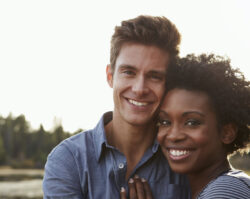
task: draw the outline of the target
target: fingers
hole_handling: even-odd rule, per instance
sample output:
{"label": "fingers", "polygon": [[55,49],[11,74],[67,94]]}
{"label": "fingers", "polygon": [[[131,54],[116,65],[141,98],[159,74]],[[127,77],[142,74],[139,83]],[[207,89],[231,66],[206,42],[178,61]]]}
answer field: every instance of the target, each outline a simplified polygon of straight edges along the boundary
{"label": "fingers", "polygon": [[134,179],[130,179],[129,182],[129,193],[130,199],[153,199],[153,196],[149,185],[146,180],[142,178],[142,179],[138,176],[136,175]]}
{"label": "fingers", "polygon": [[136,175],[134,179],[135,182],[135,186],[137,194],[138,199],[146,199],[143,183],[142,182],[138,175]]}
{"label": "fingers", "polygon": [[131,178],[129,181],[128,185],[129,187],[129,195],[130,199],[138,199],[137,194],[135,183],[134,179]]}
{"label": "fingers", "polygon": [[149,185],[147,181],[143,178],[141,180],[144,188],[146,199],[153,199],[153,196]]}
{"label": "fingers", "polygon": [[126,199],[126,192],[124,187],[121,187],[120,194],[120,199]]}

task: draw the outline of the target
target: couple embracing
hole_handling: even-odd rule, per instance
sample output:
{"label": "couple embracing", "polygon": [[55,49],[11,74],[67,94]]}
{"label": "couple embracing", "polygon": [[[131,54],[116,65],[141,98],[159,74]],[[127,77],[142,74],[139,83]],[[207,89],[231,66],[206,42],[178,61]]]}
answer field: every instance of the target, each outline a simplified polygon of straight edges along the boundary
{"label": "couple embracing", "polygon": [[164,17],[140,16],[133,19],[123,21],[120,26],[116,26],[111,40],[110,61],[106,68],[107,81],[113,92],[114,107],[113,111],[104,114],[95,128],[78,134],[67,139],[54,148],[48,157],[43,184],[44,198],[61,199],[119,199],[134,198],[141,199],[216,198],[248,198],[250,194],[249,186],[250,182],[249,177],[241,171],[232,170],[226,156],[237,150],[244,148],[249,141],[250,104],[250,90],[249,83],[240,72],[231,68],[229,60],[213,55],[187,56],[183,58],[178,58],[180,39],[180,35],[174,24]]}

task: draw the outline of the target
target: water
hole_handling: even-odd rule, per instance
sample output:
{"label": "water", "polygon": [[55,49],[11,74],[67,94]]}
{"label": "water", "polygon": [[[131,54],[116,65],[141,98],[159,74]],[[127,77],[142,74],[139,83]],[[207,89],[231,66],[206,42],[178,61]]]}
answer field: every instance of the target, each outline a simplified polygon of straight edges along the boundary
{"label": "water", "polygon": [[42,186],[42,182],[43,170],[31,170],[27,169],[19,170],[7,168],[2,169],[1,167],[0,172],[0,179],[1,177],[0,186],[0,198],[3,199],[42,199],[43,197]]}
{"label": "water", "polygon": [[24,198],[31,199],[35,199],[42,198],[43,194],[42,189],[42,180],[40,179],[35,179],[31,180],[26,180],[14,182],[0,182],[0,198],[2,199],[6,198],[10,199],[19,198],[26,199]]}

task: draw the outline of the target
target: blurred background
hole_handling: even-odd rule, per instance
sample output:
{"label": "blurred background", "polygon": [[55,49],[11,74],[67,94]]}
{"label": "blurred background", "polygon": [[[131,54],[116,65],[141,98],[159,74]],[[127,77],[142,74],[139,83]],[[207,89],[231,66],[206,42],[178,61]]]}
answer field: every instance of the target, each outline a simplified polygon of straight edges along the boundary
{"label": "blurred background", "polygon": [[[42,186],[43,169],[48,153],[62,140],[83,130],[94,127],[104,112],[108,111],[113,109],[112,91],[106,82],[105,68],[109,61],[110,39],[116,25],[122,21],[142,14],[168,17],[177,26],[182,36],[180,51],[181,56],[192,53],[213,53],[230,58],[233,66],[240,69],[248,80],[250,79],[250,61],[249,57],[250,47],[250,0],[177,0],[173,1],[169,0],[128,0],[124,1],[116,0],[71,1],[67,0],[2,0],[0,4],[0,141],[0,198],[38,198],[42,198]],[[230,158],[231,164],[235,167],[250,173],[250,156],[248,152],[243,155],[236,154]]]}

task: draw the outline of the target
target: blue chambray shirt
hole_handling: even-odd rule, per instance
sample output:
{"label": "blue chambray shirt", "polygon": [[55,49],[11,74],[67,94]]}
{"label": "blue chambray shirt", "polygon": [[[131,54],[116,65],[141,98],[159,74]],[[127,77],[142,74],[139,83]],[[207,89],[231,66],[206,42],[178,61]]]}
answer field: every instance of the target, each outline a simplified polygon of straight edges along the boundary
{"label": "blue chambray shirt", "polygon": [[[128,181],[125,180],[127,162],[125,156],[114,147],[108,145],[105,134],[104,125],[108,123],[112,118],[112,112],[107,112],[101,119],[95,128],[91,130],[77,134],[65,140],[55,147],[49,155],[45,167],[45,173],[43,183],[44,199],[120,199],[120,188],[124,186],[128,194]],[[181,175],[173,173],[170,168],[160,149],[159,145],[156,140],[152,147],[148,149],[132,173],[131,177],[137,174],[147,180],[152,190],[153,195],[155,199],[167,199],[190,198],[190,192],[188,188],[188,184],[185,177]]]}

